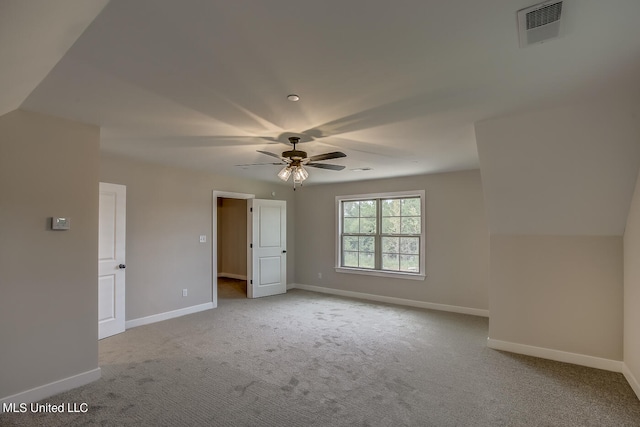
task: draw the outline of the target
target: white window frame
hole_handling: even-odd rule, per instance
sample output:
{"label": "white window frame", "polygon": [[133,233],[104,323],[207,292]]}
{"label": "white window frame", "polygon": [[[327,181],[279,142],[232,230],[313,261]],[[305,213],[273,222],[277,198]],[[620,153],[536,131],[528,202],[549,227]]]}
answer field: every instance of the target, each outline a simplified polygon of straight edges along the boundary
{"label": "white window frame", "polygon": [[[425,190],[414,190],[412,191],[406,191],[349,195],[340,195],[335,197],[336,209],[336,246],[335,271],[339,273],[345,273],[415,280],[425,280],[426,276],[426,213]],[[407,198],[409,197],[419,197],[421,209],[420,248],[420,271],[416,273],[348,267],[341,266],[342,250],[342,201],[352,201],[391,198]],[[381,228],[381,223],[377,225]]]}

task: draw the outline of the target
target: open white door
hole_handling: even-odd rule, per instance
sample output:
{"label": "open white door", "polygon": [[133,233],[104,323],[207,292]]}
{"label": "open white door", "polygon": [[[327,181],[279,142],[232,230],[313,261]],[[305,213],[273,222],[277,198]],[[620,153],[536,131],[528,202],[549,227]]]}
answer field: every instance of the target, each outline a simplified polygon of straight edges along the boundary
{"label": "open white door", "polygon": [[99,210],[99,251],[98,306],[99,340],[125,331],[125,253],[126,221],[126,186],[114,184],[100,183]]}
{"label": "open white door", "polygon": [[248,298],[254,298],[286,293],[286,201],[272,200],[250,199],[248,204],[251,228],[249,236],[251,236],[251,261],[248,265],[248,275],[247,294]]}

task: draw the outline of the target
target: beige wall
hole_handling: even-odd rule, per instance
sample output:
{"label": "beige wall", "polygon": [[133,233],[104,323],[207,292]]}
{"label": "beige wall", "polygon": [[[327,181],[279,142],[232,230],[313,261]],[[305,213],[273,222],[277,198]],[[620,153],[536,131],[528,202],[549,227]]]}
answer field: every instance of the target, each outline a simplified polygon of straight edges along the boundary
{"label": "beige wall", "polygon": [[[479,171],[458,172],[369,181],[352,182],[335,185],[306,186],[296,192],[296,279],[298,283],[414,300],[418,301],[481,309],[488,309],[489,234],[485,219],[481,182]],[[418,281],[339,273],[335,273],[336,213],[335,196],[421,189],[426,190],[426,281]],[[322,273],[322,279],[318,279],[318,273]]]}
{"label": "beige wall", "polygon": [[635,189],[624,238],[624,362],[635,380],[635,390],[640,398],[640,270],[640,174]]}
{"label": "beige wall", "polygon": [[623,309],[623,259],[622,238],[640,162],[639,129],[637,125],[637,106],[603,99],[586,99],[579,104],[555,106],[491,119],[476,123],[475,129],[491,240],[491,267],[489,291],[490,309],[490,336],[493,340],[622,361]]}
{"label": "beige wall", "polygon": [[219,198],[220,202],[218,205],[218,276],[222,273],[231,277],[242,276],[246,276],[247,272],[247,200],[241,199]]}
{"label": "beige wall", "polygon": [[[292,189],[288,186],[222,176],[141,162],[112,155],[102,154],[100,162],[100,181],[127,185],[127,246],[126,319],[130,320],[210,302],[212,298],[212,190],[255,194],[257,198],[272,198],[271,193],[276,192],[275,199],[288,200],[288,247],[293,248],[294,209]],[[294,281],[294,249],[287,253],[288,282]],[[198,243],[201,234],[207,235],[207,243]],[[182,297],[183,288],[188,288],[188,297]]]}
{"label": "beige wall", "polygon": [[490,319],[489,335],[492,339],[614,360],[622,360],[622,237],[549,236],[520,236],[491,234],[491,264]]}
{"label": "beige wall", "polygon": [[[93,370],[98,368],[97,282],[99,128],[39,114],[17,110],[0,117],[0,399],[29,389]],[[67,216],[71,218],[71,229],[67,231],[51,231],[49,219],[53,216]]]}

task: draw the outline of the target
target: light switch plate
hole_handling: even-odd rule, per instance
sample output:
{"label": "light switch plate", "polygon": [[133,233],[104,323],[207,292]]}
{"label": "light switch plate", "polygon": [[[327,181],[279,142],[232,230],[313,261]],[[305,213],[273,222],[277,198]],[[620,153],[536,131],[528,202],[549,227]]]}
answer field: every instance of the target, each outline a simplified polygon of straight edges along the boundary
{"label": "light switch plate", "polygon": [[205,243],[206,241],[206,235],[200,235],[200,243]]}

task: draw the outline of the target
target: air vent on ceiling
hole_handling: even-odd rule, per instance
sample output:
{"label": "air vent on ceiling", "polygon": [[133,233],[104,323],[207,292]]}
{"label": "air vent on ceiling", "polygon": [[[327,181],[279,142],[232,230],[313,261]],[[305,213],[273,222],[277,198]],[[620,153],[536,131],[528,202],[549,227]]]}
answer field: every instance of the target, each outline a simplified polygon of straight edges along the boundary
{"label": "air vent on ceiling", "polygon": [[517,11],[520,47],[525,47],[534,44],[541,43],[547,40],[555,38],[559,36],[563,2],[554,1],[550,2],[548,1]]}

